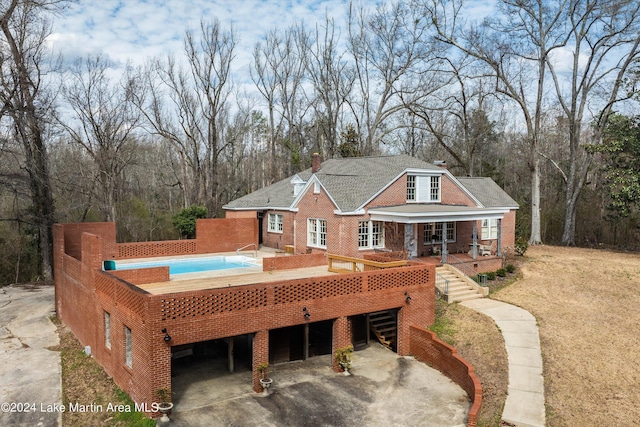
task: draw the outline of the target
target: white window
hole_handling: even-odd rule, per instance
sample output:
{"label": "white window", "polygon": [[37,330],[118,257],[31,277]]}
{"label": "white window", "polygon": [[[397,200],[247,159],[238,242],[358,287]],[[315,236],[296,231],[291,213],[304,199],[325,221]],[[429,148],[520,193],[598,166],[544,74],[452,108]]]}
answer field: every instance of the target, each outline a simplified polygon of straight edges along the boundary
{"label": "white window", "polygon": [[268,231],[271,232],[282,233],[283,231],[283,216],[280,214],[274,214],[270,213],[269,215],[268,213]]}
{"label": "white window", "polygon": [[110,317],[110,313],[109,313],[105,311],[104,314],[105,337],[105,346],[109,349],[111,349],[111,330]]}
{"label": "white window", "polygon": [[125,363],[127,367],[132,368],[132,336],[131,329],[125,326]]}
{"label": "white window", "polygon": [[482,235],[481,239],[484,240],[497,239],[498,219],[483,219],[482,222],[482,229],[481,231]]}
{"label": "white window", "polygon": [[440,202],[441,198],[441,176],[439,175],[422,176],[418,175],[407,175],[407,202],[414,202],[424,203],[431,202]]}
{"label": "white window", "polygon": [[430,179],[430,201],[439,201],[440,199],[440,176],[431,176]]}
{"label": "white window", "polygon": [[358,246],[360,249],[377,248],[384,247],[385,244],[384,239],[384,223],[380,221],[360,221],[358,231]]}
{"label": "white window", "polygon": [[308,240],[307,245],[317,247],[326,248],[326,232],[327,234],[326,220],[312,218],[308,220]]}
{"label": "white window", "polygon": [[406,197],[407,201],[415,201],[416,199],[416,176],[412,175],[408,175],[407,178],[407,195]]}
{"label": "white window", "polygon": [[442,243],[443,235],[446,236],[447,242],[453,242],[456,240],[455,229],[455,222],[440,222],[436,223],[429,223],[425,224],[424,233],[424,244],[429,244]]}

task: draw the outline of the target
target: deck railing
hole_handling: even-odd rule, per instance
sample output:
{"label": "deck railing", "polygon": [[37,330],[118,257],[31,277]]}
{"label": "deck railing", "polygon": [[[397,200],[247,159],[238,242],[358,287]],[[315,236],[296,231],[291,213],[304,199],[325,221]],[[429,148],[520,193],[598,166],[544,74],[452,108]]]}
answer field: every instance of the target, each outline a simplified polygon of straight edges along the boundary
{"label": "deck railing", "polygon": [[329,254],[327,257],[328,261],[328,271],[337,273],[352,272],[358,272],[406,266],[408,261],[404,260],[387,262],[372,261],[363,259],[337,255],[333,254]]}

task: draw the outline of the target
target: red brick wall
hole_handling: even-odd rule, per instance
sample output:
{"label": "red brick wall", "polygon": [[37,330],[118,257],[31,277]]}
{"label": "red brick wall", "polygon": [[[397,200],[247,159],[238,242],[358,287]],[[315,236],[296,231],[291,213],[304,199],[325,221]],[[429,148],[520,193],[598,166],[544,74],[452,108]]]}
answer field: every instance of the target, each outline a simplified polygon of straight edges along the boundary
{"label": "red brick wall", "polygon": [[[311,322],[335,319],[334,349],[349,344],[351,332],[348,316],[371,312],[399,308],[398,353],[406,355],[410,350],[408,322],[425,327],[433,322],[434,308],[434,266],[425,265],[257,284],[238,287],[157,295],[151,295],[109,272],[101,271],[103,245],[100,237],[84,233],[81,238],[81,262],[64,254],[64,226],[57,224],[54,228],[56,308],[61,319],[74,333],[83,345],[91,345],[93,355],[115,382],[137,402],[153,403],[156,399],[154,390],[171,387],[171,346],[251,333],[255,333],[254,361],[258,364],[268,360],[268,330]],[[125,326],[132,330],[133,368],[125,366]],[[106,348],[104,329],[104,311],[111,315],[111,349]],[[312,318],[306,319],[302,314],[302,307],[308,308]],[[254,390],[260,391],[257,373],[254,373]],[[172,338],[170,343],[164,342],[165,328]],[[405,291],[412,296],[411,302],[406,302]],[[143,272],[135,280],[143,280]]]}
{"label": "red brick wall", "polygon": [[[295,215],[293,212],[285,211],[274,211],[273,210],[265,212],[262,224],[263,245],[272,248],[284,250],[286,245],[294,245],[294,221]],[[268,214],[279,214],[283,216],[283,232],[268,232]]]}
{"label": "red brick wall", "polygon": [[374,198],[371,202],[366,205],[366,209],[383,206],[391,206],[406,203],[407,185],[407,181],[406,174],[404,174],[400,177],[380,194]]}
{"label": "red brick wall", "polygon": [[240,218],[233,219],[219,218],[213,219],[198,219],[196,222],[196,252],[200,254],[206,253],[225,252],[230,252],[249,244],[258,244],[258,219]]}
{"label": "red brick wall", "polygon": [[173,240],[145,242],[138,242],[120,243],[116,244],[117,250],[117,259],[128,259],[143,258],[172,255],[183,255],[196,254],[196,239],[186,239],[184,240]]}
{"label": "red brick wall", "polygon": [[468,415],[468,426],[475,427],[482,402],[482,387],[480,382],[475,373],[473,366],[463,358],[459,356],[456,349],[438,339],[434,333],[424,328],[416,326],[410,326],[410,353],[419,360],[441,371],[466,391],[473,402]]}
{"label": "red brick wall", "polygon": [[236,211],[228,210],[226,211],[225,212],[225,218],[229,218],[233,219],[238,218],[248,218],[253,219],[257,218],[257,211],[252,210],[246,211],[245,210],[241,211]]}
{"label": "red brick wall", "polygon": [[452,181],[450,177],[444,174],[441,179],[441,203],[446,204],[453,204],[469,206],[476,206],[475,202],[456,184]]}
{"label": "red brick wall", "polygon": [[324,189],[320,187],[320,192],[315,194],[312,188],[307,191],[298,204],[298,212],[295,217],[295,253],[305,253],[307,250],[307,238],[308,226],[307,219],[312,218],[325,219],[327,222],[327,249],[313,248],[310,251],[336,253],[340,253],[340,242],[343,236],[342,235],[341,219],[334,214],[336,207],[327,195]]}
{"label": "red brick wall", "polygon": [[164,266],[160,267],[144,268],[126,270],[114,270],[109,272],[109,273],[130,283],[137,285],[151,283],[165,282],[170,280],[169,267]]}
{"label": "red brick wall", "polygon": [[305,254],[289,256],[280,256],[265,258],[263,258],[263,271],[283,270],[296,268],[311,267],[325,265],[327,265],[327,261],[326,254],[322,253],[317,253],[315,254]]}
{"label": "red brick wall", "polygon": [[64,240],[64,245],[66,253],[80,260],[80,250],[81,235],[86,232],[92,234],[102,237],[104,246],[102,251],[107,260],[115,257],[116,251],[115,245],[116,239],[116,230],[115,223],[109,222],[88,222],[84,223],[60,224],[63,226]]}

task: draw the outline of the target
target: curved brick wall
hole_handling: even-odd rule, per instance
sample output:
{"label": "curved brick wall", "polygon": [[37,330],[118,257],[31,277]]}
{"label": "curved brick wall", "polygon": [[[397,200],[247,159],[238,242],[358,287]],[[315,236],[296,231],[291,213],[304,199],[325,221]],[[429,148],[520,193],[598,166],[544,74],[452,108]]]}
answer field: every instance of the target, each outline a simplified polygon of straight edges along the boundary
{"label": "curved brick wall", "polygon": [[434,367],[442,372],[466,391],[472,401],[472,405],[469,411],[468,418],[468,427],[475,427],[482,402],[482,387],[480,382],[476,375],[473,366],[463,358],[459,356],[456,349],[440,340],[436,336],[436,334],[424,328],[414,326],[410,326],[410,354],[414,356],[419,360],[428,364]]}

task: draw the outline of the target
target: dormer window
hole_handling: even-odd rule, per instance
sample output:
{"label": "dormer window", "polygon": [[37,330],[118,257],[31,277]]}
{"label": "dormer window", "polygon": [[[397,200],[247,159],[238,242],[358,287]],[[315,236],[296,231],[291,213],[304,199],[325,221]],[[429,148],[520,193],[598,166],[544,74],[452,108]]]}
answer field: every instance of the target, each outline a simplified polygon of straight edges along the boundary
{"label": "dormer window", "polygon": [[294,186],[293,191],[293,195],[294,197],[298,196],[301,191],[304,187],[306,183],[305,181],[301,179],[298,175],[295,175],[290,181],[293,186]]}
{"label": "dormer window", "polygon": [[440,202],[441,188],[441,175],[407,175],[407,191],[406,198],[407,202],[416,202],[421,203],[436,202]]}

